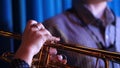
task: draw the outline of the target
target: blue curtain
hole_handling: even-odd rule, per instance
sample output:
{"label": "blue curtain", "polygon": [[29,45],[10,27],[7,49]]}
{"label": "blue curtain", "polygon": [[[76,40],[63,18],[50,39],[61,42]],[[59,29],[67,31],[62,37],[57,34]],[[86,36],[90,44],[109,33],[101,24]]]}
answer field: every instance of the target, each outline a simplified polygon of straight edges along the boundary
{"label": "blue curtain", "polygon": [[117,16],[120,16],[120,6],[119,8],[120,4],[120,0],[112,0],[112,2],[108,2],[108,4],[113,11],[114,11]]}
{"label": "blue curtain", "polygon": [[[31,19],[33,19],[39,22],[42,22],[47,19],[61,13],[67,9],[71,7],[71,2],[72,4],[71,0],[0,0],[0,30],[8,31],[16,33],[22,34],[26,25],[26,22]],[[19,46],[20,45],[20,41],[19,40],[15,40],[13,39],[7,38],[0,36],[0,55],[4,52],[8,51],[15,52]],[[117,16],[120,16],[120,7],[119,9],[120,4],[120,0],[114,0],[111,2],[107,4],[113,9],[113,10]]]}
{"label": "blue curtain", "polygon": [[[58,14],[71,7],[71,0],[0,0],[0,30],[8,31],[16,33],[22,34],[26,25],[26,22],[31,19],[33,19],[39,22],[42,22],[47,19]],[[0,36],[0,54],[1,54],[6,51],[10,51],[15,52],[19,46],[20,42],[19,40],[16,40],[3,37]]]}

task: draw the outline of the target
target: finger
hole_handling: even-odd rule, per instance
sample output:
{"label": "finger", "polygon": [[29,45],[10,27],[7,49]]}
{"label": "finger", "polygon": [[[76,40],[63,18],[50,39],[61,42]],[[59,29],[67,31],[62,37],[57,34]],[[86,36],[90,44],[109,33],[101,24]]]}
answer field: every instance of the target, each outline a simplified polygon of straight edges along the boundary
{"label": "finger", "polygon": [[38,27],[43,29],[38,30],[40,31],[38,32],[42,35],[47,36],[51,36],[51,33],[43,27]]}
{"label": "finger", "polygon": [[50,32],[48,30],[44,29],[40,30],[39,29],[39,33],[45,37],[47,41],[60,41],[60,38],[52,36]]}
{"label": "finger", "polygon": [[63,59],[62,55],[57,55],[57,59],[60,61],[64,60]]}
{"label": "finger", "polygon": [[32,25],[37,24],[37,21],[33,20],[29,20],[27,24],[26,28],[29,28],[27,29],[31,28]]}
{"label": "finger", "polygon": [[57,55],[57,57],[58,61],[59,61],[64,64],[68,63],[67,62],[67,58],[66,60],[63,55]]}
{"label": "finger", "polygon": [[60,41],[60,38],[59,38],[52,36],[46,36],[47,38],[47,42],[51,42],[52,43]]}
{"label": "finger", "polygon": [[40,23],[36,23],[38,24],[34,24],[30,27],[36,30],[42,31],[41,34],[47,33],[45,31],[45,30],[44,26]]}
{"label": "finger", "polygon": [[38,31],[42,28],[36,24],[33,24],[31,27],[31,29],[34,29]]}
{"label": "finger", "polygon": [[36,23],[38,24],[34,24],[30,27],[33,28],[37,28],[37,30],[42,31],[44,31],[44,32],[41,33],[45,33],[45,30],[44,26],[40,23]]}
{"label": "finger", "polygon": [[39,31],[40,33],[40,34],[44,35],[45,38],[46,36],[46,40],[49,41],[60,41],[60,38],[52,36],[50,32],[48,30],[44,29],[43,29]]}
{"label": "finger", "polygon": [[45,42],[45,44],[54,44],[58,42],[59,40],[60,42],[60,39],[55,37],[53,40],[52,38],[48,40],[48,38]]}
{"label": "finger", "polygon": [[34,20],[30,20],[28,21],[23,34],[25,35],[26,34],[30,32],[31,25],[36,24],[38,23]]}
{"label": "finger", "polygon": [[65,59],[61,61],[63,64],[67,64],[67,59],[66,61]]}
{"label": "finger", "polygon": [[41,24],[43,23],[38,23],[37,25],[40,29],[41,30],[46,28]]}
{"label": "finger", "polygon": [[61,54],[59,56],[58,54],[58,59],[60,56],[60,60],[64,60],[62,59],[67,60],[67,57],[65,55]]}
{"label": "finger", "polygon": [[51,55],[56,55],[57,54],[57,50],[55,48],[51,48],[51,46],[49,52]]}
{"label": "finger", "polygon": [[45,43],[51,43],[54,42],[52,43],[60,41],[60,38],[55,37],[51,35],[51,34],[48,30],[44,29],[40,30],[39,29],[39,33],[43,36],[44,36],[44,39],[45,37],[47,42]]}

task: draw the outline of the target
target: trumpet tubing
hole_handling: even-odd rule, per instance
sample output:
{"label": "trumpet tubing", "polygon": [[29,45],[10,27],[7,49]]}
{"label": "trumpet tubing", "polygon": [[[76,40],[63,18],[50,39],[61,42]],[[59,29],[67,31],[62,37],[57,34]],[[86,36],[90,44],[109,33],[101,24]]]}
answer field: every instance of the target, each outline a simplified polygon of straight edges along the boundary
{"label": "trumpet tubing", "polygon": [[[104,61],[105,59],[106,67],[106,68],[110,68],[108,66],[109,61],[108,63],[108,60],[115,62],[120,63],[120,53],[115,52],[111,52],[103,50],[102,50],[91,48],[84,47],[80,45],[75,44],[71,44],[59,43],[56,43],[52,44],[45,44],[45,46],[40,51],[37,55],[37,57],[40,57],[38,58],[37,58],[40,64],[40,66],[34,62],[34,59],[33,62],[33,66],[36,66],[38,68],[41,66],[49,66],[50,67],[52,63],[50,65],[49,60],[49,55],[48,50],[49,52],[49,47],[57,48],[61,49],[75,52],[91,56],[103,59]],[[21,35],[18,34],[18,35],[8,32],[2,31],[0,31],[0,35],[3,36],[17,39],[21,40]],[[64,68],[73,68],[68,65],[68,66]],[[59,68],[60,67],[55,67],[54,65],[56,64],[53,64],[53,65],[55,68]],[[63,66],[61,65],[57,64],[60,66]],[[64,63],[63,65],[65,66]]]}
{"label": "trumpet tubing", "polygon": [[[47,46],[55,48],[57,48],[61,49],[75,52],[87,55],[99,58],[106,59],[110,60],[114,62],[120,63],[120,53],[107,51],[103,50],[96,49],[92,48],[85,47],[80,45],[73,44],[69,44],[61,43],[59,44],[49,44],[45,46]],[[65,45],[67,46],[64,46]]]}
{"label": "trumpet tubing", "polygon": [[0,30],[0,35],[5,37],[12,38],[16,39],[21,40],[22,36],[23,35],[17,34],[16,34],[9,32]]}

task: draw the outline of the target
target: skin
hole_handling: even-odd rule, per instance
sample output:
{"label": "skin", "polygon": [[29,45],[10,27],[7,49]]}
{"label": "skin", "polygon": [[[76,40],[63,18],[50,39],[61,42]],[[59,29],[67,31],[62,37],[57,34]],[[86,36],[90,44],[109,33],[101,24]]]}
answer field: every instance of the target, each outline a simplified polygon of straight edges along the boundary
{"label": "skin", "polygon": [[112,0],[86,0],[85,5],[86,7],[87,5],[87,7],[90,11],[95,17],[100,19],[104,21],[105,19],[104,15],[104,11],[107,6],[107,2],[110,2]]}
{"label": "skin", "polygon": [[29,64],[31,67],[32,60],[34,55],[36,55],[38,53],[45,42],[55,42],[60,40],[60,39],[55,37],[51,35],[49,31],[45,29],[43,25],[40,23],[35,22],[37,21],[31,20],[29,21],[28,22],[28,23],[26,27],[22,38],[22,42],[19,48],[16,53],[14,58],[23,60]]}

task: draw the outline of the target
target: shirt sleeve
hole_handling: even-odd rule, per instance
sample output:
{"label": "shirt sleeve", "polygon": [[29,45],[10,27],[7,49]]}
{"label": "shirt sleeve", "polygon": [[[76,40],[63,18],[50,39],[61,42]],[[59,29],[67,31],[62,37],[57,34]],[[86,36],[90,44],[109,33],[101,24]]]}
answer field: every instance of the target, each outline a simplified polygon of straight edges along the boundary
{"label": "shirt sleeve", "polygon": [[29,68],[31,67],[27,64],[29,63],[27,63],[23,60],[19,59],[14,59],[11,63],[11,65],[10,63],[11,68]]}

